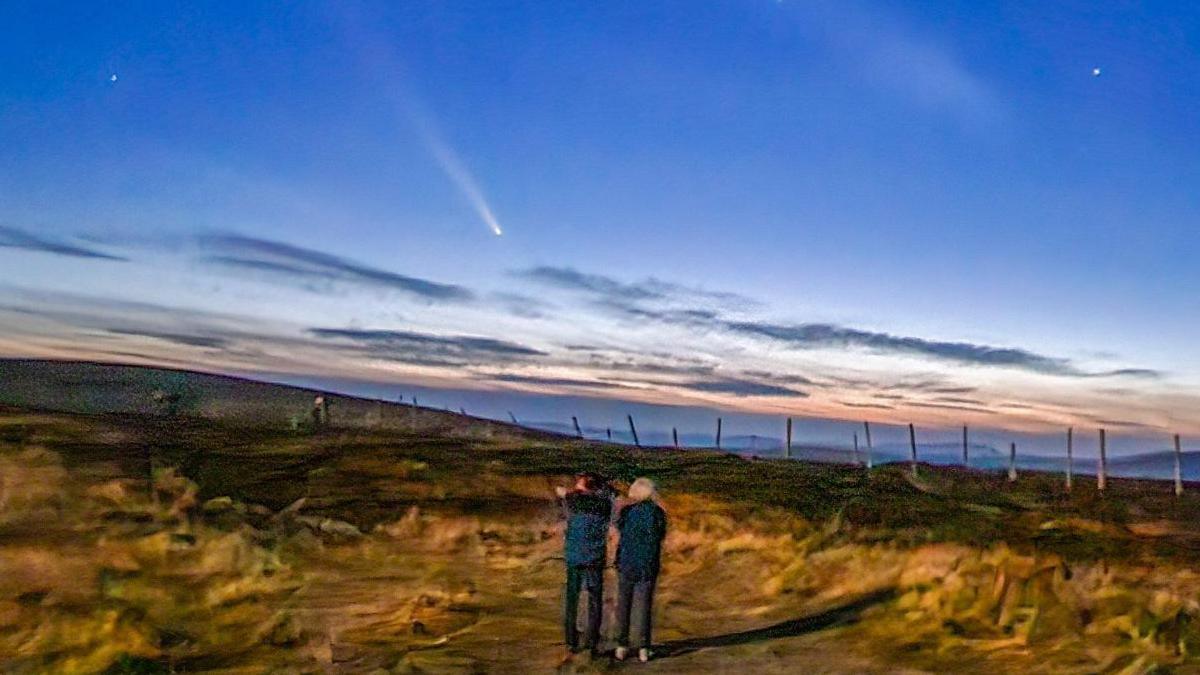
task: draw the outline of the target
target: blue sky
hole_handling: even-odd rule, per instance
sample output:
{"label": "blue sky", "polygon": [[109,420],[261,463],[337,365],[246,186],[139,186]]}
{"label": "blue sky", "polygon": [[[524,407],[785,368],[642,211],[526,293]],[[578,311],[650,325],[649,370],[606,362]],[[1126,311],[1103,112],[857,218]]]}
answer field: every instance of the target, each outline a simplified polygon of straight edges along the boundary
{"label": "blue sky", "polygon": [[1200,433],[1200,379],[1197,215],[1200,197],[1200,10],[1170,3],[784,2],[243,4],[235,5],[8,3],[0,11],[0,327],[0,353],[16,356],[70,356],[479,390],[600,398],[753,413],[951,425],[961,422],[1024,430],[1103,425],[1128,434]]}

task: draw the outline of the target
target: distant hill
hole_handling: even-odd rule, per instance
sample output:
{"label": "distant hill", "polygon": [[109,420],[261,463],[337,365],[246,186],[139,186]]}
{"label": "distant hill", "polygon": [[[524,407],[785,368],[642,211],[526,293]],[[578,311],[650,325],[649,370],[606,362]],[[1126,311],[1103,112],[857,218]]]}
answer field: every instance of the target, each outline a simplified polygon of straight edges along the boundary
{"label": "distant hill", "polygon": [[[0,359],[0,404],[44,410],[94,414],[113,413],[162,414],[162,394],[174,398],[178,413],[258,424],[271,419],[281,426],[304,422],[310,413],[314,396],[321,393],[329,400],[331,415],[339,426],[439,429],[444,432],[539,437],[575,437],[572,423],[519,420],[519,425],[446,411],[352,396],[317,389],[263,382],[244,378],[164,368],[52,360]],[[1109,458],[1109,475],[1167,480],[1173,477],[1174,458],[1170,450]],[[730,434],[722,438],[722,449],[741,455],[784,457],[784,439],[763,435]],[[792,458],[831,463],[857,463],[865,460],[865,444],[857,456],[851,447],[795,443]],[[970,467],[983,470],[1004,470],[1008,464],[1008,450],[975,443],[970,446]],[[960,465],[961,445],[954,443],[919,443],[918,461],[935,464]],[[1017,465],[1020,470],[1065,471],[1065,457],[1018,454]],[[883,443],[872,447],[873,464],[910,461],[910,449],[906,443]],[[607,441],[630,444],[634,441],[628,427],[582,427],[588,440]],[[639,441],[645,447],[669,447],[674,443],[669,431],[639,430]],[[714,433],[679,433],[680,445],[691,448],[713,448]],[[1184,480],[1200,480],[1200,452],[1185,452],[1182,463]],[[1080,476],[1096,473],[1095,457],[1076,458],[1073,471]]]}
{"label": "distant hill", "polygon": [[[1172,479],[1174,475],[1174,451],[1168,450],[1110,459],[1109,464],[1112,472],[1118,475],[1141,478]],[[1200,480],[1200,452],[1182,452],[1181,457],[1181,472],[1184,480]]]}
{"label": "distant hill", "polygon": [[257,425],[271,421],[281,427],[308,422],[316,395],[323,395],[328,403],[330,416],[336,426],[357,427],[419,428],[447,433],[498,434],[544,437],[545,433],[505,422],[460,415],[454,412],[351,396],[330,391],[257,381],[238,377],[153,367],[45,360],[0,359],[0,404],[47,411],[95,414],[130,413],[161,416],[165,411],[164,398],[170,397],[173,414],[213,418],[231,422]]}

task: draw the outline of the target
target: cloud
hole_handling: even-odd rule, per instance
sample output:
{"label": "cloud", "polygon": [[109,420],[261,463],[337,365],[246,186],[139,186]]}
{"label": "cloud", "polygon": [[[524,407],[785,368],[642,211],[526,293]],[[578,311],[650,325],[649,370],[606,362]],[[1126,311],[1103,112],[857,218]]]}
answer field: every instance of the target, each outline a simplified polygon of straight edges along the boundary
{"label": "cloud", "polygon": [[229,346],[229,339],[208,335],[194,335],[170,332],[163,332],[130,328],[106,328],[106,332],[117,335],[146,337],[185,346],[205,348],[221,349]]}
{"label": "cloud", "polygon": [[[597,306],[628,318],[659,322],[702,330],[715,330],[767,339],[798,349],[837,348],[856,348],[886,354],[910,355],[963,365],[997,367],[1049,375],[1080,378],[1103,377],[1157,378],[1162,374],[1151,369],[1133,368],[1092,372],[1078,367],[1069,359],[1044,355],[1028,350],[962,342],[943,341],[864,330],[828,323],[783,324],[746,320],[730,320],[711,307],[677,306],[682,303],[706,300],[743,309],[747,303],[756,304],[735,294],[704,291],[652,278],[633,283],[623,282],[606,275],[587,273],[568,267],[540,266],[515,273],[542,284],[591,296]],[[975,389],[932,380],[926,383],[905,385],[901,388],[923,389],[936,393],[969,393]],[[865,384],[872,387],[880,386],[874,382]]]}
{"label": "cloud", "polygon": [[937,409],[972,412],[984,414],[994,414],[992,410],[986,408],[975,406],[951,404],[930,403],[916,402],[910,402],[905,404],[906,406],[930,409]]}
{"label": "cloud", "polygon": [[932,400],[942,403],[960,404],[978,406],[983,406],[988,405],[984,401],[972,398],[951,396],[938,396]]}
{"label": "cloud", "polygon": [[487,378],[493,381],[526,384],[532,384],[542,386],[561,386],[595,388],[627,388],[627,386],[619,383],[604,381],[554,377],[544,377],[514,374],[501,374]]}
{"label": "cloud", "polygon": [[311,328],[306,332],[321,339],[346,341],[352,344],[356,351],[369,356],[418,365],[455,366],[478,364],[492,364],[526,360],[532,357],[547,356],[545,352],[512,342],[492,338],[456,335],[447,336],[407,331],[321,328]]}
{"label": "cloud", "polygon": [[1112,370],[1086,374],[1087,376],[1094,377],[1124,377],[1150,379],[1157,379],[1162,377],[1162,372],[1157,370],[1142,368],[1125,368],[1121,369]]}
{"label": "cloud", "polygon": [[776,374],[768,371],[758,370],[744,370],[740,372],[749,378],[761,379],[783,384],[815,385],[816,383],[808,377],[798,375]]}
{"label": "cloud", "polygon": [[565,267],[540,266],[517,272],[518,275],[542,284],[567,290],[580,291],[596,295],[634,300],[662,299],[667,297],[668,290],[671,285],[651,279],[631,284],[623,283],[604,275],[584,273],[574,269]]}
{"label": "cloud", "polygon": [[864,403],[860,403],[840,401],[839,403],[844,406],[852,408],[888,410],[895,410],[894,406],[884,404]]}
{"label": "cloud", "polygon": [[733,379],[714,379],[710,380],[696,380],[671,385],[699,392],[712,393],[723,393],[747,397],[770,396],[805,398],[809,395],[803,391],[772,384],[747,380]]}
{"label": "cloud", "polygon": [[555,307],[537,298],[522,294],[507,292],[495,292],[488,295],[489,300],[499,305],[515,316],[531,319],[547,318],[548,312]]}
{"label": "cloud", "polygon": [[397,291],[428,301],[465,301],[473,299],[474,295],[470,290],[460,286],[435,282],[374,268],[332,255],[280,242],[232,234],[200,236],[199,243],[202,248],[221,252],[204,258],[206,262],[283,276],[303,282],[346,282]]}
{"label": "cloud", "polygon": [[50,240],[16,228],[0,226],[0,248],[10,248],[34,251],[69,257],[115,261],[129,261],[126,258],[79,246]]}
{"label": "cloud", "polygon": [[[565,290],[584,293],[616,303],[622,308],[635,306],[634,303],[649,301],[703,300],[725,304],[758,305],[755,301],[733,293],[709,291],[661,280],[651,277],[635,282],[623,282],[606,275],[582,272],[570,267],[539,266],[515,272],[517,276],[531,280],[540,284]],[[692,310],[701,313],[708,310]]]}
{"label": "cloud", "polygon": [[1108,419],[1096,417],[1091,417],[1092,421],[1097,424],[1106,427],[1132,428],[1137,429],[1162,429],[1161,425],[1149,424],[1133,421],[1114,419]]}
{"label": "cloud", "polygon": [[795,348],[859,348],[879,353],[906,354],[966,365],[1002,367],[1050,375],[1073,377],[1104,377],[1135,374],[1140,377],[1158,377],[1158,372],[1146,369],[1128,369],[1099,372],[1090,372],[1079,369],[1068,359],[1048,356],[1017,348],[1005,348],[962,342],[939,341],[863,330],[825,323],[781,324],[742,321],[725,323],[725,327],[732,332],[768,339]]}

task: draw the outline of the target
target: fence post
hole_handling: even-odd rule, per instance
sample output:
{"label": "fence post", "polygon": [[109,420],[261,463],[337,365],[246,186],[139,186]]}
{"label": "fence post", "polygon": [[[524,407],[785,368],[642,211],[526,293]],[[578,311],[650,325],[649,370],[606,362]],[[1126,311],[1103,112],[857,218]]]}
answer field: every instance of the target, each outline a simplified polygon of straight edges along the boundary
{"label": "fence post", "polygon": [[861,464],[859,446],[858,437],[858,433],[854,431],[853,435],[853,439],[854,457],[855,464]]}
{"label": "fence post", "polygon": [[1010,454],[1008,472],[1008,482],[1014,482],[1017,480],[1017,475],[1015,462],[1016,456],[1016,444],[1014,442],[1010,444]]}
{"label": "fence post", "polygon": [[719,417],[717,418],[716,433],[716,448],[719,449],[721,448],[722,419]]}
{"label": "fence post", "polygon": [[677,427],[673,427],[672,430],[673,445],[677,450],[679,447],[679,443],[677,431]]}
{"label": "fence post", "polygon": [[967,425],[964,425],[962,431],[962,452],[963,464],[965,467],[969,467],[969,455],[968,450],[969,446],[968,441],[968,429]]}
{"label": "fence post", "polygon": [[1072,488],[1073,476],[1073,427],[1069,427],[1067,437],[1067,457],[1066,480],[1066,490],[1070,492]]}
{"label": "fence post", "polygon": [[1181,496],[1183,493],[1182,474],[1181,459],[1181,442],[1179,434],[1174,434],[1174,491],[1176,496]]}
{"label": "fence post", "polygon": [[1100,492],[1106,489],[1106,437],[1106,433],[1104,429],[1099,429],[1100,448],[1097,483],[1097,488]]}
{"label": "fence post", "polygon": [[914,477],[917,475],[917,447],[915,437],[915,430],[914,425],[910,423],[908,426],[910,439],[911,459],[911,470]]}
{"label": "fence post", "polygon": [[788,417],[786,421],[786,434],[785,457],[786,458],[790,459],[792,455],[792,429],[793,421],[791,417]]}
{"label": "fence post", "polygon": [[513,424],[519,425],[519,423],[517,419],[514,414],[510,411],[508,411],[508,414]]}
{"label": "fence post", "polygon": [[868,421],[863,421],[864,427],[866,447],[866,466],[869,471],[873,467],[872,444],[869,423]]}
{"label": "fence post", "polygon": [[627,416],[631,432],[635,446],[640,448],[640,441],[639,441],[633,419],[631,414],[628,414]]}
{"label": "fence post", "polygon": [[582,439],[584,436],[576,416],[572,416],[572,419],[575,431],[578,438]]}

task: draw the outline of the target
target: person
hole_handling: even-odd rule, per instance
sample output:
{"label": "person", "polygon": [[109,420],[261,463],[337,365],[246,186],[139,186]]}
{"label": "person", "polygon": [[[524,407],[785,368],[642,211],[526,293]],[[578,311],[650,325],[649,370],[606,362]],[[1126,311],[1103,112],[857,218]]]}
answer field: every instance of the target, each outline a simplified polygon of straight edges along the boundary
{"label": "person", "polygon": [[564,604],[564,629],[566,645],[570,656],[581,651],[577,626],[579,593],[585,588],[588,592],[587,616],[583,648],[593,651],[598,650],[603,607],[603,581],[607,552],[607,535],[612,515],[612,496],[604,479],[595,474],[585,473],[577,476],[574,489],[570,490],[560,487],[557,491],[562,502],[567,520],[567,526],[564,542],[564,555],[566,566],[566,578]]}
{"label": "person", "polygon": [[[618,660],[624,660],[629,653],[631,617],[635,628],[634,641],[638,650],[638,660],[645,662],[651,659],[651,618],[654,594],[661,563],[661,546],[667,530],[667,518],[664,509],[655,501],[656,491],[654,483],[645,477],[634,480],[628,491],[629,503],[622,508],[618,516],[616,525],[620,535],[616,563],[618,574],[618,601],[617,605],[618,643],[615,655]],[[632,617],[635,597],[640,600],[640,612]]]}

